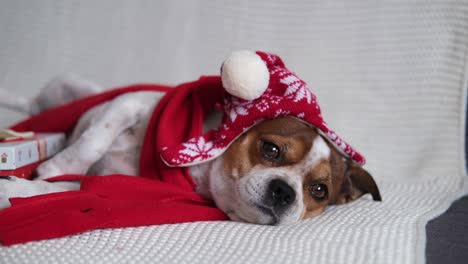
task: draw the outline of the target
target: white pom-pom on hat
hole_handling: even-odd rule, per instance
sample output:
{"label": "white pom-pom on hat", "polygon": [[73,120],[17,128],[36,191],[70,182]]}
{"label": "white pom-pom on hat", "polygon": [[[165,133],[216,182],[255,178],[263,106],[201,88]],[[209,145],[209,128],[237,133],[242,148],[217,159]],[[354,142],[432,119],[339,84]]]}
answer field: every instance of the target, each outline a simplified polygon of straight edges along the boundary
{"label": "white pom-pom on hat", "polygon": [[253,51],[245,50],[241,50],[232,53],[223,63],[221,73],[222,83],[227,92],[233,95],[246,100],[253,100],[260,97],[265,91],[268,88],[270,76],[267,66],[260,56]]}

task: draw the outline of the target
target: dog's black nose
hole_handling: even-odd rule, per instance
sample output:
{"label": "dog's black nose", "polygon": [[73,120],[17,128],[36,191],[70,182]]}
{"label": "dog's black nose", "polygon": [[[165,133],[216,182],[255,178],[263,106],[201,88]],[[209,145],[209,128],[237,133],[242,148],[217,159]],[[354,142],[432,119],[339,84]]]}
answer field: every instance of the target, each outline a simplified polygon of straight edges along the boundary
{"label": "dog's black nose", "polygon": [[296,197],[295,191],[284,181],[283,180],[275,179],[270,182],[269,187],[269,194],[273,203],[273,206],[278,209],[281,208],[288,206],[293,203]]}

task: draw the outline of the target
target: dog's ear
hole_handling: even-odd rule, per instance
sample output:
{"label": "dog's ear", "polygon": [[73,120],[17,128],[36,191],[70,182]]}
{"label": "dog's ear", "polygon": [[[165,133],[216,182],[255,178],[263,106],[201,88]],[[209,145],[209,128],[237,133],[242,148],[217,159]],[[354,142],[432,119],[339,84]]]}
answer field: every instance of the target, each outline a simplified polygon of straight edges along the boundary
{"label": "dog's ear", "polygon": [[374,201],[382,201],[381,195],[379,190],[372,176],[364,169],[360,166],[353,163],[348,163],[348,164],[344,177],[338,199],[336,201],[337,204],[342,204],[350,202],[355,200],[367,193],[370,193]]}

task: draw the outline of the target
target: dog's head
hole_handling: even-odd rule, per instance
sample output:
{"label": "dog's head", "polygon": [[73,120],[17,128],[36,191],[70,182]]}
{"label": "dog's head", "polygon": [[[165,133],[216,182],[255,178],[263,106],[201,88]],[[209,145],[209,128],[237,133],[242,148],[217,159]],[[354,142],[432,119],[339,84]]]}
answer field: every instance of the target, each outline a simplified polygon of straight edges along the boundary
{"label": "dog's head", "polygon": [[220,160],[221,173],[210,179],[210,191],[218,207],[228,214],[232,220],[263,224],[284,224],[293,222],[320,214],[328,205],[349,203],[367,193],[371,194],[374,200],[381,200],[379,190],[371,175],[360,166],[347,159],[341,154],[313,128],[293,118],[286,117],[262,122],[249,130],[240,137],[229,147]]}

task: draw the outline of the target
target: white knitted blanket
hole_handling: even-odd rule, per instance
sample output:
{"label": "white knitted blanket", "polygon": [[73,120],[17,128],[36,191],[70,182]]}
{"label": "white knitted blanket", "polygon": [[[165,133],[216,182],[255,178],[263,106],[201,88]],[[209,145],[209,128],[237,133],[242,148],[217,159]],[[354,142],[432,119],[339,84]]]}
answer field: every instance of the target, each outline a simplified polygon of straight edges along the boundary
{"label": "white knitted blanket", "polygon": [[[246,48],[277,52],[283,57],[288,67],[302,77],[316,93],[328,124],[366,156],[369,168],[381,189],[383,203],[374,202],[367,196],[349,205],[329,208],[323,215],[289,226],[275,227],[226,222],[196,223],[94,231],[65,238],[0,248],[0,263],[422,263],[425,259],[425,226],[427,221],[443,212],[460,195],[467,192],[463,150],[468,51],[468,1],[462,1],[355,1],[300,1],[293,5],[291,1],[237,1],[233,4],[210,1],[90,1],[20,1],[0,1],[0,85],[18,93],[32,93],[39,83],[59,72],[72,70],[109,87],[135,81],[179,83],[207,73],[216,74],[222,59],[233,49]],[[6,125],[19,117],[0,111],[0,125]]]}

